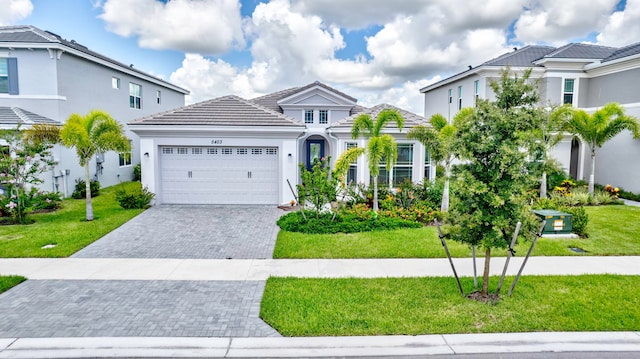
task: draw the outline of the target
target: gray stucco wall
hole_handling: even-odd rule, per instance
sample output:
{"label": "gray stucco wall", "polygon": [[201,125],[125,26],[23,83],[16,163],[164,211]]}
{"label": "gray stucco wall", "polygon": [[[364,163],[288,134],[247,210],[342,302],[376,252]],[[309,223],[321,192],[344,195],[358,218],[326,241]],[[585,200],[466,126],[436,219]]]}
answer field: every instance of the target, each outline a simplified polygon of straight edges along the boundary
{"label": "gray stucco wall", "polygon": [[610,102],[617,102],[623,104],[636,103],[640,103],[640,68],[634,69],[592,78],[589,85],[587,98],[585,107],[598,107]]}
{"label": "gray stucco wall", "polygon": [[[139,138],[126,128],[126,123],[131,120],[178,107],[184,106],[184,94],[115,69],[64,52],[60,59],[51,58],[48,51],[43,49],[16,49],[10,51],[9,56],[18,58],[19,95],[0,95],[0,106],[17,106],[63,123],[73,113],[84,115],[92,109],[100,109],[106,111],[125,126],[125,133],[132,141],[132,164],[140,163]],[[53,170],[43,175],[44,182],[40,187],[46,191],[57,190],[69,195],[72,191],[75,179],[84,177],[84,169],[79,166],[74,150],[56,146],[53,153],[59,163]],[[120,167],[117,153],[106,153],[102,173],[97,176],[103,186],[108,186],[132,179],[132,166]],[[142,85],[142,109],[132,109],[129,106],[129,81]],[[113,89],[111,80],[114,76],[120,78],[120,89]],[[91,175],[96,174],[96,163],[93,159],[90,164]],[[156,90],[161,90],[161,104],[156,103]],[[66,174],[61,177],[61,171]],[[67,177],[66,170],[70,172]]]}

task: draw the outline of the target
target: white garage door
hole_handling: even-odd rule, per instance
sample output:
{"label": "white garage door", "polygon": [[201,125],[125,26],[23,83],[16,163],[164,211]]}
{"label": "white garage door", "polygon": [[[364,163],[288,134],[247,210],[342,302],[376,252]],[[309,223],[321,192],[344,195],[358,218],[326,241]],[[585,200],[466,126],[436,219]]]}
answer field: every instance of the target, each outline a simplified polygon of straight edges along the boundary
{"label": "white garage door", "polygon": [[162,195],[161,202],[169,204],[278,204],[278,169],[279,165],[278,148],[238,147],[186,147],[173,146],[160,148],[160,160]]}

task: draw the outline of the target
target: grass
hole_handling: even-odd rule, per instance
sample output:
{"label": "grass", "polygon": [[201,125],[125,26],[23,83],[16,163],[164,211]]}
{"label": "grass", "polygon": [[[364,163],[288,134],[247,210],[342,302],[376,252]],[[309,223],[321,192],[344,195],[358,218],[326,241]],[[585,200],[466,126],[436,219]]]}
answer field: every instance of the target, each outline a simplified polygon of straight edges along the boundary
{"label": "grass", "polygon": [[[35,214],[28,216],[36,222],[28,225],[8,225],[0,226],[0,257],[4,258],[27,257],[67,257],[105,235],[142,212],[142,210],[126,210],[121,208],[115,200],[115,193],[118,188],[133,188],[141,184],[137,182],[129,182],[102,189],[100,195],[93,199],[94,220],[89,222],[85,221],[85,199],[65,199],[62,203],[63,208],[51,213]],[[55,248],[43,249],[42,247],[49,244],[55,244]]]}
{"label": "grass", "polygon": [[0,276],[0,294],[21,283],[26,280],[26,278],[18,276]]}
{"label": "grass", "polygon": [[[280,231],[274,252],[274,258],[431,258],[444,257],[445,253],[438,238],[435,227],[423,227],[425,228],[343,234],[308,234]],[[542,238],[538,240],[533,255],[544,256],[609,255],[640,255],[640,207],[613,205],[611,206],[585,207],[589,217],[588,230],[589,238],[569,239],[558,239]],[[448,240],[449,249],[453,257],[468,257],[472,254],[468,247]],[[518,256],[525,254],[530,244],[524,242],[515,248]],[[587,251],[581,254],[571,251],[569,247],[576,247]],[[506,251],[496,251],[494,255],[506,255]]]}
{"label": "grass", "polygon": [[[454,280],[450,278],[311,279],[307,278],[270,278],[267,283],[261,305],[261,318],[285,336],[399,335],[552,331],[636,331],[640,326],[640,276],[584,275],[580,276],[529,276],[521,278],[512,297],[504,297],[495,305],[477,302],[460,296]],[[461,278],[468,293],[472,286],[472,278]],[[498,279],[492,277],[492,285],[497,285]],[[512,278],[508,278],[506,286],[510,285]]]}

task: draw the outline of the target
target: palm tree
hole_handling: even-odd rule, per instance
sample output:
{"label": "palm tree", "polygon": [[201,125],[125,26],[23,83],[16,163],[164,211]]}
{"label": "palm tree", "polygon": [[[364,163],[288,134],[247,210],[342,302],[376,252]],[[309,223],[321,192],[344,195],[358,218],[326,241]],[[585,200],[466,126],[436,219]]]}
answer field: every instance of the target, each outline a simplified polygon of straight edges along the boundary
{"label": "palm tree", "polygon": [[126,152],[130,152],[130,143],[128,138],[124,135],[122,125],[115,120],[106,112],[98,110],[94,110],[83,116],[75,113],[71,115],[60,131],[60,137],[63,145],[70,148],[75,147],[80,165],[85,167],[86,203],[86,220],[91,222],[94,218],[91,199],[90,182],[89,162],[96,153],[109,151]]}
{"label": "palm tree", "polygon": [[[441,114],[435,114],[429,120],[431,127],[420,125],[415,126],[407,133],[407,138],[412,139],[416,139],[422,143],[430,154],[432,159],[437,163],[442,163],[445,169],[443,194],[441,205],[441,212],[447,212],[449,207],[449,189],[451,173],[451,168],[456,155],[454,142],[457,130],[455,126],[450,124]],[[470,111],[473,109],[463,109],[461,113]]]}
{"label": "palm tree", "polygon": [[608,141],[626,129],[632,132],[635,138],[640,137],[640,127],[636,118],[625,115],[623,107],[616,103],[608,103],[603,107],[590,115],[583,110],[578,109],[574,110],[567,126],[567,130],[589,145],[591,150],[591,170],[589,178],[588,187],[589,193],[593,194],[594,190],[595,176],[595,163],[597,150],[601,147]]}
{"label": "palm tree", "polygon": [[536,117],[538,125],[530,132],[530,148],[532,155],[536,156],[541,165],[540,198],[547,198],[547,170],[553,166],[556,161],[548,156],[550,151],[559,143],[564,139],[564,130],[567,126],[567,122],[571,115],[573,108],[569,105],[548,109],[536,109]]}
{"label": "palm tree", "polygon": [[404,123],[404,118],[396,109],[388,109],[381,110],[375,120],[368,114],[361,114],[357,116],[353,124],[351,132],[353,139],[357,139],[361,134],[368,139],[366,152],[370,174],[373,179],[373,210],[378,212],[378,177],[380,170],[380,164],[384,161],[387,171],[390,171],[397,158],[397,144],[394,138],[389,134],[382,134],[382,130],[388,123],[392,121],[396,123],[398,129],[402,130]]}

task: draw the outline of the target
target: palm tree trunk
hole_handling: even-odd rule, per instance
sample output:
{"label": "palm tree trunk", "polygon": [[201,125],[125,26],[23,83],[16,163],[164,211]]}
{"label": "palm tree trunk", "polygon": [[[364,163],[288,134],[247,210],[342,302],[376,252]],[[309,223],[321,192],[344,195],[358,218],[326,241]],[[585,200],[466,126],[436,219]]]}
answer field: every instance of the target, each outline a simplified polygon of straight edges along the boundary
{"label": "palm tree trunk", "polygon": [[541,180],[540,189],[540,198],[547,198],[547,175],[546,171],[543,171]]}
{"label": "palm tree trunk", "polygon": [[89,164],[88,160],[85,166],[85,178],[86,200],[86,221],[92,221],[94,218],[92,206],[92,202],[90,184],[90,175]]}
{"label": "palm tree trunk", "polygon": [[483,277],[482,290],[481,294],[486,296],[488,294],[489,280],[490,263],[491,255],[491,249],[487,248],[485,252],[484,270]]}
{"label": "palm tree trunk", "polygon": [[373,185],[374,189],[373,198],[373,211],[377,212],[378,210],[378,180],[377,176],[373,176]]}
{"label": "palm tree trunk", "polygon": [[445,177],[443,193],[442,198],[441,208],[441,212],[448,212],[449,206],[449,197],[450,177],[451,173],[450,165],[445,165]]}
{"label": "palm tree trunk", "polygon": [[594,191],[595,177],[595,170],[596,154],[595,149],[592,148],[591,157],[591,168],[588,185],[588,192],[593,195]]}

